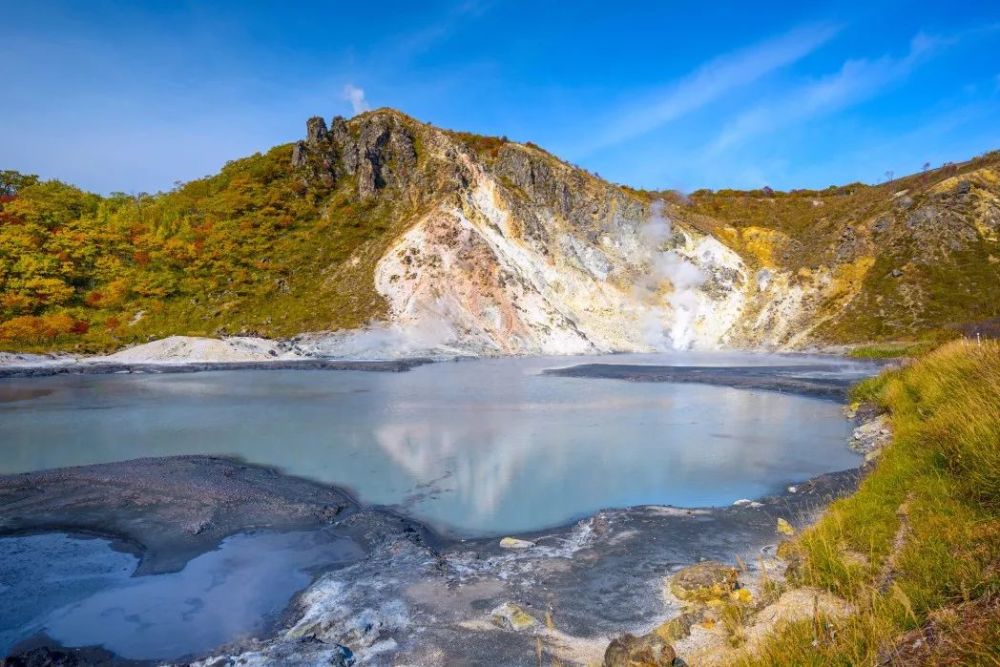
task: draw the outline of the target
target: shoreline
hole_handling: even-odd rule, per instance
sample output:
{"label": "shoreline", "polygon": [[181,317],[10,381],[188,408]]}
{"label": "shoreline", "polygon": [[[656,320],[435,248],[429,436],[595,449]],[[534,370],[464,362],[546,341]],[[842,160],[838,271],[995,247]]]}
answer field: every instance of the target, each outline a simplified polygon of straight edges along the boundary
{"label": "shoreline", "polygon": [[829,370],[824,365],[753,366],[692,366],[591,363],[544,370],[544,374],[549,376],[620,380],[634,382],[669,383],[696,383],[750,390],[772,391],[843,402],[851,385],[855,383],[857,379],[842,377],[800,377],[805,373]]}
{"label": "shoreline", "polygon": [[[778,518],[806,526],[834,499],[854,492],[868,464],[808,479],[778,494],[735,505],[694,508],[647,505],[602,510],[570,523],[514,535],[531,544],[525,549],[502,548],[499,535],[465,538],[437,530],[395,508],[367,505],[347,489],[285,474],[277,468],[251,464],[236,458],[192,455],[152,458],[0,476],[0,537],[58,532],[106,538],[140,557],[134,577],[178,571],[192,558],[216,548],[227,537],[251,531],[326,530],[355,540],[366,553],[361,562],[318,576],[289,603],[273,633],[263,638],[239,641],[194,658],[278,662],[293,658],[310,664],[332,660],[338,645],[347,646],[369,664],[388,664],[399,659],[416,664],[463,663],[488,654],[499,664],[534,662],[540,646],[553,659],[575,664],[599,661],[609,637],[625,631],[643,634],[679,609],[663,591],[672,571],[702,560],[754,562],[773,558]],[[65,650],[52,640],[38,635],[15,646],[15,654]],[[527,629],[508,628],[496,611],[512,603],[532,620]],[[706,377],[703,366],[695,368],[691,381],[726,380],[725,374]],[[778,389],[809,396],[808,388],[793,385]],[[111,656],[109,664],[143,664]],[[428,361],[421,359],[397,368],[404,371]],[[842,401],[840,393],[825,398]]]}
{"label": "shoreline", "polygon": [[[0,476],[0,538],[49,533],[62,533],[106,539],[141,558],[137,576],[170,573],[179,553],[191,558],[214,549],[222,540],[239,533],[257,530],[298,530],[329,526],[357,513],[371,513],[407,525],[407,532],[419,534],[421,540],[439,551],[474,545],[487,549],[508,535],[533,542],[565,533],[603,513],[632,513],[657,512],[679,516],[731,515],[744,516],[753,511],[783,507],[796,512],[802,499],[819,493],[838,494],[861,479],[867,464],[861,459],[857,467],[826,473],[790,484],[783,492],[714,506],[683,506],[646,504],[604,508],[571,521],[516,533],[500,532],[469,536],[434,527],[394,506],[367,504],[346,487],[319,482],[282,472],[278,467],[251,463],[234,456],[178,455],[132,459],[118,462],[58,468]],[[315,487],[316,495],[302,505],[316,512],[289,516],[283,509],[227,516],[224,524],[199,523],[189,496],[179,494],[166,502],[191,515],[163,517],[163,523],[172,523],[175,534],[166,540],[174,547],[162,556],[157,549],[163,540],[150,538],[151,530],[123,527],[134,525],[113,513],[118,500],[108,494],[100,499],[98,512],[108,512],[107,516],[76,506],[80,498],[69,494],[93,486],[107,490],[115,477],[132,494],[138,494],[155,509],[152,492],[142,489],[143,481],[124,481],[137,474],[178,475],[171,480],[213,485],[243,475],[248,477],[256,488],[286,499],[299,494],[299,487]],[[9,506],[26,498],[25,489],[44,489],[61,486],[66,495],[50,499],[28,498],[31,514],[11,517]],[[54,515],[69,515],[60,519],[45,518]],[[210,473],[201,479],[190,477]]]}
{"label": "shoreline", "polygon": [[362,370],[400,372],[428,363],[508,358],[515,359],[557,357],[569,360],[598,356],[653,355],[674,353],[771,355],[779,357],[816,357],[841,358],[846,362],[879,363],[871,360],[854,360],[845,356],[843,347],[825,349],[812,347],[798,350],[743,349],[616,351],[565,354],[553,353],[490,355],[454,348],[389,348],[332,354],[314,344],[319,334],[304,334],[292,338],[275,340],[251,337],[209,338],[177,335],[123,348],[111,354],[78,355],[68,352],[33,353],[0,352],[0,379],[16,377],[37,377],[68,374],[175,373],[226,370]]}
{"label": "shoreline", "polygon": [[[361,563],[318,576],[290,602],[272,636],[216,649],[215,657],[264,651],[271,661],[293,646],[296,654],[330,650],[330,640],[363,654],[391,639],[397,652],[419,661],[428,647],[426,629],[418,646],[408,629],[442,613],[457,618],[434,629],[436,651],[458,662],[486,649],[504,653],[503,663],[518,663],[534,644],[534,634],[516,632],[499,638],[489,610],[513,600],[540,623],[546,614],[560,618],[559,631],[574,640],[553,652],[570,662],[581,652],[594,651],[607,634],[648,629],[673,610],[660,594],[659,580],[675,568],[702,560],[752,560],[770,554],[777,539],[773,529],[778,517],[806,526],[833,499],[853,492],[864,473],[864,466],[827,474],[794,485],[795,490],[757,499],[753,504],[698,508],[646,505],[602,510],[573,523],[516,534],[533,545],[519,550],[502,548],[498,535],[465,539],[449,537],[392,508],[364,505],[347,491],[227,457],[177,456],[60,469],[0,477],[0,537],[57,532],[105,538],[140,557],[134,577],[181,570],[190,559],[216,548],[224,538],[249,531],[329,530],[355,540],[366,553]],[[405,623],[384,622],[361,634],[345,619],[369,609],[383,615],[401,595],[410,601]],[[327,618],[323,632],[337,634],[318,643],[303,642],[317,631],[302,632],[302,624],[311,618]],[[37,636],[16,646],[14,653],[60,649],[56,642]],[[372,587],[373,576],[401,583],[396,587]],[[455,592],[465,586],[483,597],[470,601]],[[345,587],[352,591],[350,604],[340,599]],[[152,479],[169,479],[163,486],[149,485]],[[233,501],[252,497],[249,508]],[[123,660],[110,664],[142,664]]]}
{"label": "shoreline", "polygon": [[[607,362],[555,365],[540,372],[541,376],[617,380],[632,382],[699,384],[755,391],[765,391],[791,394],[809,398],[845,402],[848,390],[861,376],[822,376],[832,368],[823,364],[794,364],[761,366],[733,365],[718,365],[714,366],[622,363]],[[425,365],[448,362],[457,363],[505,358],[501,357],[463,357],[451,358],[411,357],[385,360],[357,360],[310,358],[290,358],[256,361],[185,361],[125,362],[91,361],[55,362],[48,364],[12,365],[0,363],[0,381],[7,379],[26,379],[59,376],[92,376],[122,374],[152,375],[228,371],[351,371],[403,373]],[[887,364],[844,359],[845,363],[861,366],[868,364],[881,367]],[[592,355],[565,355],[567,361]],[[512,356],[512,359],[549,358]]]}
{"label": "shoreline", "polygon": [[145,374],[190,373],[214,371],[263,370],[320,370],[386,372],[404,372],[421,365],[433,363],[432,359],[420,357],[407,359],[389,360],[284,359],[269,361],[227,361],[121,362],[87,361],[31,365],[0,365],[0,379],[42,377],[61,375],[100,375],[126,373]]}

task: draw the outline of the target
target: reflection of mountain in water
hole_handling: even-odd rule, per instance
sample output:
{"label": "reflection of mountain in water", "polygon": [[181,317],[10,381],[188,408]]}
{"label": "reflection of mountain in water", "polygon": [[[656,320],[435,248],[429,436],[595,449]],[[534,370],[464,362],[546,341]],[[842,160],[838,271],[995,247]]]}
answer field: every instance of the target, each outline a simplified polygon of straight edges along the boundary
{"label": "reflection of mountain in water", "polygon": [[[693,384],[647,383],[538,375],[566,359],[494,359],[432,364],[399,374],[285,371],[206,373],[196,376],[90,376],[45,378],[50,394],[18,402],[16,411],[0,408],[1,473],[156,456],[201,453],[235,455],[294,474],[349,487],[364,501],[379,504],[409,504],[417,517],[444,528],[476,534],[533,530],[562,523],[603,508],[642,504],[717,505],[778,490],[787,483],[854,466],[858,458],[844,446],[849,429],[836,403],[779,394]],[[692,363],[758,364],[769,360],[760,354],[738,358],[688,355]],[[669,359],[622,356],[573,360],[609,363],[663,363]],[[20,380],[7,380],[9,391],[19,391]]]}
{"label": "reflection of mountain in water", "polygon": [[466,428],[436,427],[421,423],[387,425],[376,430],[376,437],[379,444],[394,462],[405,468],[414,479],[435,480],[446,476],[445,488],[437,490],[456,495],[455,500],[472,509],[474,518],[485,518],[495,513],[507,492],[514,477],[527,463],[533,444],[520,433],[505,433],[502,437],[488,425],[470,425]]}
{"label": "reflection of mountain in water", "polygon": [[[799,452],[791,446],[807,428],[800,420],[829,419],[830,405],[777,395],[707,387],[670,388],[670,396],[609,397],[605,401],[533,403],[479,408],[474,404],[452,406],[447,417],[430,422],[417,417],[434,410],[428,405],[411,405],[414,421],[395,421],[375,429],[376,440],[383,451],[415,481],[440,480],[432,492],[417,497],[417,513],[439,511],[431,506],[446,504],[453,515],[468,526],[482,525],[503,514],[518,522],[517,514],[550,515],[562,522],[578,514],[573,506],[589,504],[592,510],[615,504],[640,504],[659,497],[676,504],[708,504],[729,488],[749,485],[764,492],[778,488],[772,479],[776,469],[788,471],[781,479],[795,480],[797,470],[807,467],[817,448],[804,443]],[[844,445],[839,433],[826,443]],[[607,499],[602,505],[592,506],[594,497]],[[642,392],[637,385],[626,385],[628,391]],[[730,502],[738,496],[724,496],[720,502]],[[704,501],[685,503],[685,497]]]}

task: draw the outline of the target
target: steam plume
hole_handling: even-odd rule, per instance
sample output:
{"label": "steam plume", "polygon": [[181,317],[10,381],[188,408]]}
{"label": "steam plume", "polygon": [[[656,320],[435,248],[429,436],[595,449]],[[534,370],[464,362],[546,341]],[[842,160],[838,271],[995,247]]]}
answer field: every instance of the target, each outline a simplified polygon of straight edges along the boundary
{"label": "steam plume", "polygon": [[654,349],[688,349],[694,341],[694,328],[699,304],[698,289],[706,280],[705,274],[695,265],[674,249],[665,247],[672,239],[672,224],[664,212],[665,206],[662,201],[655,201],[651,207],[650,217],[639,230],[640,237],[650,252],[648,275],[636,285],[640,299],[647,308],[642,321],[644,338],[647,344]]}

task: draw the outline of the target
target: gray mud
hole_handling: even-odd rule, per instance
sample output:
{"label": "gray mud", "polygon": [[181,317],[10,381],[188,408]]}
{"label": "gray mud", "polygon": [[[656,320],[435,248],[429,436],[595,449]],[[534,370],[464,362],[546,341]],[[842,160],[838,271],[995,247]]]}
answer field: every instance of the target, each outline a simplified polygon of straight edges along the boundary
{"label": "gray mud", "polygon": [[[109,537],[141,558],[137,576],[175,572],[231,535],[259,529],[278,531],[321,529],[355,543],[363,553],[358,561],[322,574],[288,606],[274,633],[219,647],[205,655],[203,665],[338,664],[346,646],[366,665],[518,665],[547,663],[584,664],[599,662],[609,638],[622,632],[644,633],[677,611],[677,602],[664,593],[666,580],[673,571],[700,559],[753,563],[777,544],[776,521],[782,517],[797,526],[807,525],[833,499],[853,492],[861,476],[861,469],[823,475],[782,494],[734,507],[692,509],[652,506],[605,510],[571,525],[516,536],[535,545],[521,550],[501,549],[498,537],[463,540],[446,536],[387,508],[364,506],[346,491],[229,458],[177,455],[0,477],[0,535],[51,532],[94,534]],[[743,388],[791,392],[835,400],[843,398],[850,381],[836,376],[801,377],[830,367],[671,367],[592,364],[548,371],[557,375],[665,382],[697,382]],[[65,649],[43,635],[19,646],[9,664],[47,664],[45,660],[67,656],[68,664],[133,664],[100,648]],[[501,626],[493,612],[506,603],[516,604],[535,621],[521,630]]]}
{"label": "gray mud", "polygon": [[[797,486],[796,492],[761,500],[759,506],[697,509],[650,506],[604,511],[572,525],[520,536],[536,544],[525,550],[502,550],[497,538],[459,540],[446,538],[403,516],[383,508],[362,506],[344,491],[224,457],[187,456],[149,459],[0,477],[0,535],[61,531],[111,536],[142,558],[137,575],[174,572],[230,535],[256,529],[283,530],[319,529],[354,541],[364,553],[359,562],[322,575],[290,606],[272,639],[246,641],[211,652],[269,664],[328,664],[342,644],[365,659],[365,664],[535,664],[540,650],[544,660],[559,659],[573,664],[600,651],[610,636],[625,630],[645,631],[674,611],[662,593],[664,580],[672,570],[701,559],[752,561],[776,541],[775,524],[779,516],[804,525],[829,501],[854,489],[861,471],[834,473]],[[519,632],[498,628],[490,612],[506,602],[516,603],[537,620],[533,628]],[[42,635],[17,649],[20,656],[62,650]]]}
{"label": "gray mud", "polygon": [[91,362],[21,366],[0,366],[0,378],[40,377],[58,375],[94,375],[124,373],[192,373],[206,371],[233,370],[332,370],[339,371],[350,370],[380,372],[404,372],[434,360],[424,358],[377,361],[361,361],[318,359],[303,359],[241,362],[203,362],[147,363]]}
{"label": "gray mud", "polygon": [[359,504],[345,491],[281,474],[272,468],[244,464],[238,460],[203,456],[179,456],[174,457],[139,459],[117,463],[57,469],[0,477],[0,534],[58,531],[106,536],[117,540],[122,549],[135,551],[142,559],[136,574],[154,574],[179,570],[190,558],[216,547],[225,536],[253,529],[290,530],[312,528],[327,525],[342,513],[356,511]]}
{"label": "gray mud", "polygon": [[821,375],[830,371],[829,365],[749,366],[716,367],[712,366],[663,366],[596,363],[544,370],[544,374],[565,377],[612,379],[640,382],[697,383],[737,388],[783,392],[825,399],[843,401],[849,388],[858,379],[831,375]]}

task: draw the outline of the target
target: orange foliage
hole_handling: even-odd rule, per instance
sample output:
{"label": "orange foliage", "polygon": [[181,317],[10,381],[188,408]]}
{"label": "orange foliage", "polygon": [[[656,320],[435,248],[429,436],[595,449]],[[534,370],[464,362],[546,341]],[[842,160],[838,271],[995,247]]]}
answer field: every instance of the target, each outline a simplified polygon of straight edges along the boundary
{"label": "orange foliage", "polygon": [[58,313],[39,316],[28,315],[13,318],[4,322],[0,323],[0,341],[42,342],[73,333],[85,333],[89,328],[86,322],[79,321],[65,313]]}
{"label": "orange foliage", "polygon": [[33,304],[32,299],[25,295],[15,292],[10,292],[0,295],[0,305],[3,309],[14,313],[30,311]]}
{"label": "orange foliage", "polygon": [[95,290],[86,294],[84,298],[85,303],[89,306],[95,308],[99,307],[104,299],[103,293],[97,290]]}
{"label": "orange foliage", "polygon": [[129,282],[124,278],[119,278],[105,285],[103,306],[108,307],[113,307],[121,305],[129,295]]}

